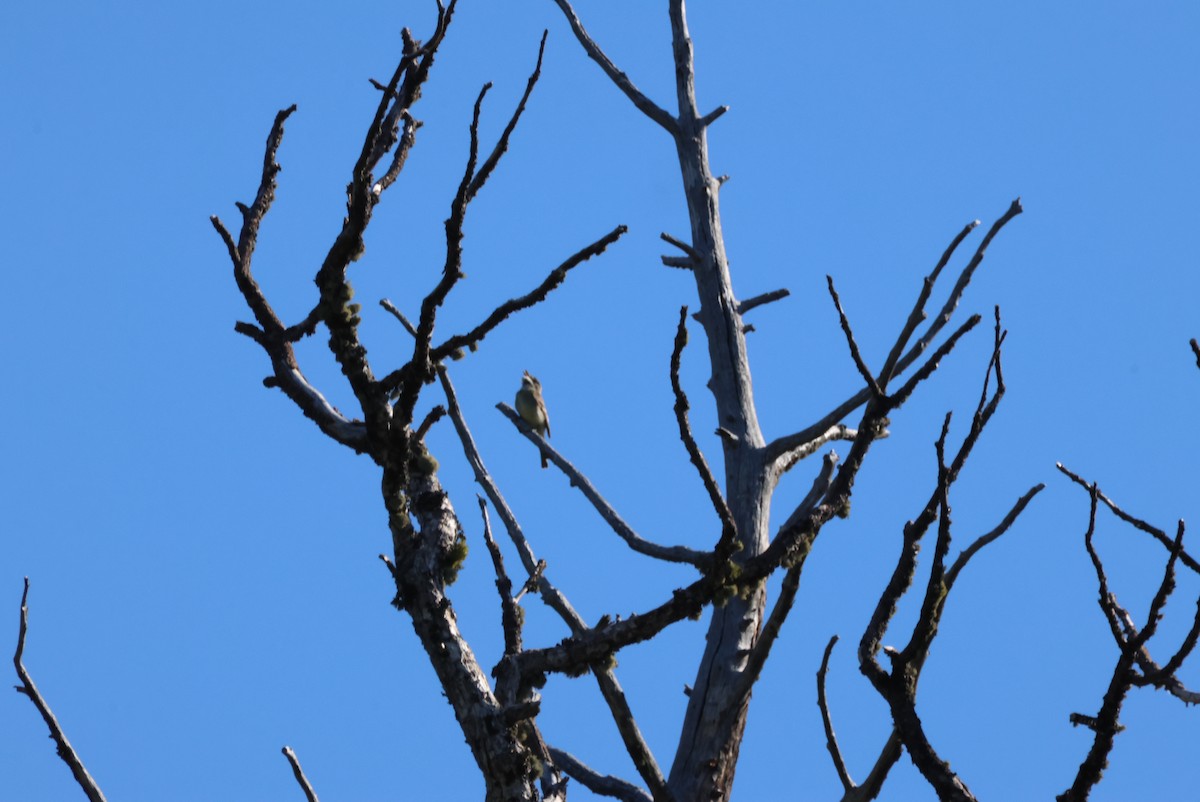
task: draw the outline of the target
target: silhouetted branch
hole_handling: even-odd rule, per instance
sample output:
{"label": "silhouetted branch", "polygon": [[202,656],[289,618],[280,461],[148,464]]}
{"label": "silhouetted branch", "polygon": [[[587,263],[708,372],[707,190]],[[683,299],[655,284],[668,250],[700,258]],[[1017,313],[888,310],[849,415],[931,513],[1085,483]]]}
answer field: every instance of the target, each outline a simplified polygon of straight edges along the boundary
{"label": "silhouetted branch", "polygon": [[296,755],[290,746],[284,746],[281,750],[291,766],[293,772],[296,780],[305,794],[307,802],[319,802],[318,796],[304,773]]}
{"label": "silhouetted branch", "polygon": [[839,637],[834,634],[826,646],[817,676],[818,703],[826,736],[827,747],[844,790],[841,802],[868,802],[877,798],[890,771],[902,754],[902,743],[894,728],[890,734],[865,781],[861,784],[855,784],[850,776],[836,738],[826,694],[825,679],[832,650]]}
{"label": "silhouetted branch", "polygon": [[[941,799],[964,800],[975,799],[967,787],[934,749],[917,714],[915,698],[918,679],[936,635],[949,593],[962,569],[978,551],[1004,533],[1043,486],[1037,485],[1021,497],[997,527],[970,543],[947,572],[946,561],[949,552],[952,525],[949,495],[954,483],[1005,392],[1001,362],[1001,348],[1005,338],[997,308],[993,351],[985,373],[983,389],[966,436],[952,459],[947,461],[946,446],[951,417],[947,413],[936,446],[938,477],[935,489],[918,516],[904,525],[902,553],[861,640],[858,653],[861,670],[891,708],[895,730],[919,770]],[[901,650],[885,649],[892,664],[887,671],[877,661],[883,637],[902,597],[912,585],[921,539],[936,520],[938,527],[932,562],[919,615],[907,645]],[[989,387],[994,373],[996,386],[989,399]],[[913,378],[921,377],[923,368]],[[953,342],[954,336],[944,346]]]}
{"label": "silhouetted branch", "polygon": [[[437,312],[454,286],[464,275],[461,270],[463,226],[469,201],[468,194],[475,174],[479,144],[478,131],[482,102],[492,85],[490,81],[482,87],[474,106],[470,132],[469,153],[463,176],[451,205],[451,212],[445,223],[446,254],[441,278],[435,286],[423,299],[418,322],[413,355],[409,363],[410,372],[402,376],[397,406],[406,415],[410,415],[421,386],[433,376],[438,360],[431,356],[431,342]],[[391,391],[387,380],[382,383],[385,391]]]}
{"label": "silhouetted branch", "polygon": [[24,587],[20,608],[20,621],[18,641],[13,661],[20,684],[15,687],[16,691],[28,697],[37,709],[48,728],[50,737],[55,743],[57,753],[67,766],[90,802],[105,802],[105,797],[68,740],[57,720],[37,688],[31,676],[23,663],[23,655],[28,627],[28,608],[27,603],[30,584],[29,577],[24,578]]}
{"label": "silhouetted branch", "polygon": [[932,293],[933,288],[940,274],[963,240],[981,223],[978,219],[966,225],[952,241],[930,274],[924,278],[921,291],[907,320],[896,340],[880,372],[881,381],[886,384],[891,379],[902,354],[917,326],[927,318],[925,307]]}
{"label": "silhouetted branch", "polygon": [[1124,512],[1102,494],[1094,483],[1088,483],[1059,464],[1060,471],[1089,491],[1088,526],[1083,540],[1097,577],[1098,601],[1120,653],[1099,711],[1095,716],[1071,714],[1070,723],[1088,727],[1093,733],[1092,745],[1078,770],[1072,786],[1056,798],[1062,802],[1078,802],[1087,798],[1092,788],[1100,781],[1114,746],[1115,736],[1124,729],[1119,720],[1122,705],[1131,688],[1150,686],[1166,689],[1186,703],[1196,703],[1200,696],[1184,687],[1175,675],[1193,651],[1200,636],[1200,599],[1190,628],[1181,645],[1164,665],[1160,666],[1152,659],[1148,646],[1155,635],[1166,604],[1175,587],[1175,564],[1188,558],[1182,546],[1185,529],[1183,521],[1178,521],[1176,536],[1170,540],[1169,553],[1159,585],[1151,601],[1145,622],[1140,630],[1134,624],[1128,611],[1118,603],[1116,596],[1110,589],[1104,566],[1094,543],[1097,510],[1101,501],[1121,519],[1141,530],[1153,534],[1166,534],[1151,525]]}
{"label": "silhouetted branch", "polygon": [[847,317],[842,307],[832,276],[826,275],[828,291],[835,305],[843,332],[847,341],[853,361],[873,395],[878,398],[882,398],[885,394],[883,389],[872,374],[862,357]]}
{"label": "silhouetted branch", "polygon": [[[1150,535],[1169,550],[1172,546],[1172,538],[1162,530],[1141,519],[1126,512],[1101,491],[1097,487],[1095,492],[1099,501],[1103,503],[1119,518],[1140,531]],[[1071,480],[1090,493],[1092,485],[1067,468],[1061,462],[1056,464],[1057,469]],[[1181,553],[1179,558],[1181,562],[1193,571],[1200,574],[1200,563],[1188,553],[1185,548]]]}
{"label": "silhouetted branch", "polygon": [[973,329],[981,320],[981,315],[975,314],[963,323],[905,383],[901,388],[889,398],[889,406],[896,408],[903,404],[921,382],[929,378],[937,369],[942,359],[952,351],[961,337]]}
{"label": "silhouetted branch", "polygon": [[1056,798],[1059,802],[1081,802],[1087,799],[1091,789],[1099,782],[1114,744],[1115,735],[1123,729],[1119,724],[1120,710],[1131,686],[1135,651],[1127,647],[1114,611],[1115,600],[1108,590],[1107,580],[1101,560],[1093,545],[1098,497],[1098,492],[1094,485],[1089,489],[1091,495],[1088,526],[1085,536],[1085,545],[1095,569],[1100,593],[1099,603],[1113,630],[1114,638],[1121,650],[1098,714],[1094,717],[1076,715],[1071,718],[1072,725],[1085,725],[1094,732],[1092,746],[1078,770],[1072,786]]}
{"label": "silhouetted branch", "polygon": [[837,773],[845,791],[849,792],[856,787],[849,774],[838,744],[827,702],[825,682],[830,657],[833,649],[838,640],[838,636],[833,634],[824,651],[820,667],[817,673],[817,682],[818,704],[826,736],[826,744]]}
{"label": "silhouetted branch", "polygon": [[729,507],[704,456],[692,434],[687,415],[689,404],[680,382],[679,374],[683,349],[686,345],[688,337],[686,325],[687,307],[683,306],[680,311],[679,320],[670,363],[670,382],[675,398],[674,411],[681,438],[691,461],[699,474],[710,500],[722,525],[722,536],[714,551],[717,560],[724,560],[736,550],[737,528]]}
{"label": "silhouetted branch", "polygon": [[571,270],[586,261],[602,253],[629,230],[625,225],[619,225],[606,235],[575,253],[553,270],[548,275],[536,288],[527,294],[507,301],[499,306],[480,324],[465,334],[454,335],[432,350],[432,359],[440,361],[465,348],[474,350],[480,341],[511,314],[531,307],[544,300],[552,290],[561,285]]}
{"label": "silhouetted branch", "polygon": [[[1194,648],[1200,633],[1200,601],[1197,601],[1197,614],[1191,629],[1173,658],[1177,661],[1176,669],[1168,672],[1165,667],[1160,667],[1151,657],[1145,643],[1136,652],[1137,665],[1142,669],[1143,679],[1137,684],[1152,684],[1167,691],[1188,705],[1200,704],[1200,693],[1187,689],[1175,675],[1175,671]],[[1130,637],[1136,637],[1136,629],[1127,611],[1122,611],[1121,624]]]}
{"label": "silhouetted branch", "polygon": [[[894,368],[887,373],[887,381],[903,372],[916,360],[949,320],[974,272],[982,261],[990,242],[1009,221],[1022,211],[1019,197],[993,225],[970,261],[962,272],[949,298],[927,331],[895,364]],[[803,430],[780,439],[792,443],[801,443],[810,440],[839,422],[871,398],[872,389],[864,388],[839,404],[816,422]],[[942,258],[948,259],[964,235],[960,234]],[[767,454],[777,454],[785,449],[772,442],[767,449]],[[931,284],[941,270],[936,267],[929,280]],[[909,337],[903,331],[897,341],[906,341]],[[923,307],[923,301],[918,298],[918,308]],[[926,364],[936,366],[936,360],[931,360]],[[881,370],[880,379],[884,376]]]}
{"label": "silhouetted branch", "polygon": [[431,409],[418,427],[414,435],[415,441],[423,441],[428,432],[436,422],[442,418],[446,413],[446,409],[439,404]]}
{"label": "silhouetted branch", "polygon": [[544,31],[540,43],[535,69],[528,79],[526,88],[514,112],[491,153],[480,166],[470,183],[466,197],[468,204],[483,186],[503,155],[507,151],[509,140],[523,112],[540,75],[548,31]]}

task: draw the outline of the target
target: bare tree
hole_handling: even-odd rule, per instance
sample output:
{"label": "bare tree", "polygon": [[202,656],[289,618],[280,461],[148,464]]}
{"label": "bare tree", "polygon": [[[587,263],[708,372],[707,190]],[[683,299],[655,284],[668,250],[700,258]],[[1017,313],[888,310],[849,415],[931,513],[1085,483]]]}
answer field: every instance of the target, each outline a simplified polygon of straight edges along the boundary
{"label": "bare tree", "polygon": [[[697,107],[692,47],[683,0],[669,0],[677,105],[671,112],[644,95],[591,37],[568,0],[555,0],[582,48],[641,113],[663,130],[676,147],[691,231],[661,236],[674,250],[662,264],[690,272],[696,284],[696,313],[681,308],[668,371],[679,435],[712,508],[714,539],[705,550],[652,542],[639,535],[570,460],[506,403],[498,408],[540,453],[566,476],[633,552],[695,569],[695,579],[682,588],[663,589],[661,603],[629,616],[586,624],[537,554],[488,469],[455,394],[450,368],[513,315],[546,301],[574,269],[599,256],[627,232],[622,224],[568,256],[527,293],[503,302],[466,332],[444,335],[438,312],[464,276],[461,243],[468,210],[500,163],[540,76],[545,37],[523,95],[491,148],[479,140],[487,84],[475,100],[467,160],[445,223],[445,259],[440,276],[413,321],[387,299],[380,302],[411,339],[411,356],[381,374],[358,337],[362,310],[354,300],[348,269],[364,254],[364,236],[376,206],[397,180],[418,137],[418,101],[455,13],[457,0],[449,0],[425,43],[404,32],[401,59],[387,82],[373,82],[380,98],[351,171],[345,220],[315,276],[317,294],[304,318],[290,325],[281,319],[253,276],[252,263],[260,230],[277,191],[278,154],[293,106],[279,112],[268,135],[258,192],[250,204],[237,204],[243,218],[237,235],[214,215],[211,221],[227,247],[237,285],[254,318],[235,327],[264,350],[272,368],[263,384],[280,390],[327,436],[378,464],[392,541],[391,555],[380,555],[395,585],[394,605],[408,616],[449,701],[486,785],[488,800],[563,800],[569,778],[596,793],[624,800],[727,800],[730,796],[753,690],[793,606],[806,560],[826,522],[849,515],[854,482],[875,440],[888,436],[889,417],[917,392],[981,319],[978,314],[950,327],[959,303],[994,239],[1023,209],[1017,199],[997,218],[957,269],[950,266],[979,221],[964,225],[917,288],[912,308],[877,369],[862,351],[832,277],[827,278],[829,296],[862,387],[807,425],[771,438],[759,428],[745,338],[749,311],[788,296],[785,288],[742,300],[735,297],[722,231],[719,197],[723,180],[710,169],[706,132],[728,109]],[[864,782],[855,783],[838,746],[824,685],[835,638],[829,642],[817,676],[817,695],[832,760],[848,801],[875,799],[904,751],[942,800],[976,798],[931,743],[917,711],[917,686],[951,591],[968,563],[1010,528],[1043,486],[1036,484],[1017,497],[1005,517],[951,559],[953,487],[1005,393],[1001,351],[1006,337],[997,307],[979,400],[956,446],[949,412],[936,441],[930,493],[900,534],[900,554],[857,646],[859,668],[890,709],[893,728]],[[1190,633],[1164,664],[1156,663],[1149,649],[1178,564],[1200,571],[1183,546],[1183,524],[1174,538],[1123,512],[1094,486],[1062,469],[1091,494],[1091,516],[1085,543],[1099,578],[1100,604],[1121,653],[1099,714],[1072,718],[1095,732],[1094,743],[1064,799],[1085,799],[1107,762],[1124,697],[1132,687],[1151,685],[1195,702],[1175,676],[1200,634],[1200,606]],[[708,613],[708,632],[671,764],[664,766],[643,737],[614,670],[616,652],[653,638],[673,624]],[[489,671],[459,629],[450,590],[467,554],[467,525],[439,479],[440,459],[424,443],[430,428],[448,415],[480,487],[481,532],[497,578],[505,653]],[[542,734],[540,688],[551,674],[579,675],[592,674],[639,776],[635,780],[604,775]],[[1147,621],[1138,626],[1112,594],[1092,538],[1099,503],[1168,548],[1166,568]],[[679,365],[691,331],[698,327],[706,349],[721,458],[704,454],[693,434]],[[322,328],[358,409],[344,414],[305,376],[293,346]],[[882,645],[902,597],[913,588],[921,543],[932,533],[931,569],[920,594],[920,614],[901,649]],[[770,503],[781,477],[819,453],[810,490],[776,529],[769,526]],[[41,708],[63,755],[92,799],[102,798],[21,664],[26,626],[24,597],[16,663],[26,693]],[[570,634],[553,645],[524,643],[522,605],[536,596],[561,618]],[[495,514],[520,564],[511,572],[491,526]],[[283,749],[307,798],[317,798],[292,749]],[[941,307],[932,302],[937,283],[954,277]],[[431,392],[440,404],[418,420],[418,404]],[[768,600],[766,579],[781,574],[781,593]],[[849,444],[844,458],[825,448],[838,440]]]}

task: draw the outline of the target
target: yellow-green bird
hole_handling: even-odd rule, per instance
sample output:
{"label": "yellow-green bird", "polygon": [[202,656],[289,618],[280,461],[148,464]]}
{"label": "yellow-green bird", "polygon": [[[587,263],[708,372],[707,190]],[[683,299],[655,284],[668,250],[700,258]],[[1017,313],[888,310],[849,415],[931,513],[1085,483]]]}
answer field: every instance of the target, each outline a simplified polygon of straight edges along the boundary
{"label": "yellow-green bird", "polygon": [[[522,385],[515,398],[515,406],[518,413],[525,422],[537,433],[546,437],[550,437],[550,424],[543,397],[540,381],[525,370],[522,380]],[[546,468],[548,464],[545,453],[541,453],[541,468]]]}

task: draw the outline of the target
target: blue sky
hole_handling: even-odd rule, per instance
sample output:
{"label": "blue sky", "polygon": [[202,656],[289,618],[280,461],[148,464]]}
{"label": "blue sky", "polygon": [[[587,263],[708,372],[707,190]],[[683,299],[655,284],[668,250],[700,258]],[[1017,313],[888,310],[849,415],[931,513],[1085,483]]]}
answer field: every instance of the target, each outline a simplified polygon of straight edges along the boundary
{"label": "blue sky", "polygon": [[[3,349],[0,610],[15,637],[22,576],[33,579],[27,665],[109,798],[130,800],[299,799],[280,747],[292,745],[321,795],[342,799],[481,798],[482,782],[406,620],[388,605],[390,581],[375,556],[389,545],[374,466],[327,440],[278,393],[261,387],[267,360],[232,324],[248,317],[208,214],[232,222],[257,185],[264,139],[277,109],[298,103],[281,151],[280,197],[262,229],[255,274],[289,322],[312,305],[312,274],[341,223],[345,183],[377,97],[366,80],[391,74],[403,25],[428,35],[433,3],[213,4],[17,3],[0,21],[0,231],[6,244],[7,328]],[[859,386],[823,284],[833,274],[868,361],[879,366],[926,273],[966,221],[992,222],[1019,194],[1026,210],[995,242],[960,311],[1004,314],[1008,395],[952,497],[958,548],[987,529],[1035,482],[1049,486],[1010,533],[976,558],[957,586],[920,687],[919,710],[935,744],[981,799],[1048,799],[1067,786],[1090,741],[1066,716],[1096,711],[1115,658],[1082,542],[1087,497],[1053,470],[1060,460],[1163,529],[1194,514],[1200,376],[1186,342],[1200,333],[1195,256],[1200,10],[1193,3],[817,4],[693,4],[700,105],[732,107],[710,132],[713,170],[732,176],[720,195],[735,288],[742,298],[786,286],[793,297],[752,313],[749,345],[761,423],[769,437],[803,427]],[[715,521],[675,432],[666,370],[679,306],[696,302],[689,277],[659,265],[660,231],[684,235],[688,227],[671,143],[586,60],[551,1],[463,2],[416,115],[425,122],[408,168],[379,208],[352,280],[365,307],[362,332],[378,374],[398,364],[407,336],[374,302],[385,296],[411,312],[437,278],[443,221],[465,159],[471,104],[484,81],[494,81],[482,129],[491,142],[525,86],[543,28],[550,28],[543,77],[507,157],[468,215],[464,281],[442,314],[443,332],[461,330],[537,282],[566,256],[622,222],[631,233],[538,308],[515,318],[451,371],[485,458],[558,584],[589,621],[655,604],[690,576],[629,553],[559,474],[537,470],[535,452],[492,407],[511,399],[526,368],[543,380],[557,444],[646,538],[703,547],[716,538]],[[805,572],[797,605],[754,697],[734,800],[830,799],[841,792],[824,747],[813,679],[827,637],[841,634],[828,682],[837,727],[853,775],[863,777],[887,734],[887,711],[859,674],[851,653],[896,556],[901,525],[919,510],[936,476],[932,445],[947,409],[960,437],[979,390],[990,338],[981,328],[893,420],[857,482],[852,516],[823,532]],[[1195,713],[1161,693],[1133,693],[1108,771],[1093,799],[1178,798],[1194,791]],[[661,763],[669,765],[704,626],[689,622],[620,657],[619,677]],[[647,94],[670,109],[673,79],[664,3],[579,2],[577,9],[597,40]],[[500,655],[498,611],[469,476],[449,425],[430,435],[474,551],[453,593],[461,624],[487,667]],[[26,699],[0,693],[0,797],[33,801],[77,798],[75,787]],[[634,776],[592,683],[552,680],[541,721],[549,739],[604,771]],[[1107,518],[1097,536],[1117,594],[1141,619],[1158,580],[1163,550]],[[299,349],[306,374],[344,410],[351,401],[320,335]],[[697,329],[683,366],[697,433],[715,428]],[[1186,627],[1200,580],[1182,574],[1158,648],[1169,655]],[[883,799],[932,799],[906,757],[895,768]],[[556,642],[562,626],[530,599],[528,642]],[[797,468],[776,499],[777,521],[802,492],[815,466]],[[915,612],[902,607],[891,643]]]}

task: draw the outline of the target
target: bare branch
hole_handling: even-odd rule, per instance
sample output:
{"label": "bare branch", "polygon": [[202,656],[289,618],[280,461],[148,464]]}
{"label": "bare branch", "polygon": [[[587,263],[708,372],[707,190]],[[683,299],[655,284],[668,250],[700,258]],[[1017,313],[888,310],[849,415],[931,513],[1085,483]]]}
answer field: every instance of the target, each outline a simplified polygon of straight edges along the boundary
{"label": "bare branch", "polygon": [[1088,798],[1091,789],[1099,782],[1114,744],[1115,736],[1122,729],[1119,724],[1120,710],[1131,686],[1135,651],[1128,648],[1117,617],[1115,599],[1108,590],[1107,580],[1102,563],[1093,545],[1098,497],[1094,484],[1090,489],[1091,497],[1088,528],[1085,533],[1085,544],[1094,566],[1100,591],[1099,603],[1113,631],[1114,638],[1120,648],[1120,653],[1099,712],[1096,717],[1072,716],[1072,724],[1082,723],[1094,732],[1092,747],[1078,769],[1073,785],[1057,798],[1058,802],[1082,802]]}
{"label": "bare branch", "polygon": [[958,328],[927,361],[924,365],[913,374],[900,390],[889,398],[889,407],[896,408],[903,404],[921,382],[929,378],[937,369],[941,360],[953,350],[960,338],[974,328],[981,320],[980,315],[976,314],[971,317]]}
{"label": "bare branch", "polygon": [[470,183],[466,198],[468,204],[483,186],[503,155],[507,151],[509,140],[526,106],[528,100],[540,76],[544,52],[548,31],[544,31],[540,44],[535,69],[527,81],[527,86],[514,112],[491,153],[480,166]]}
{"label": "bare branch", "polygon": [[[1141,684],[1150,684],[1167,691],[1185,703],[1191,705],[1200,704],[1200,693],[1187,689],[1174,674],[1175,670],[1167,671],[1165,667],[1160,667],[1152,658],[1147,647],[1144,643],[1136,652],[1136,660],[1143,673],[1144,680]],[[1197,603],[1197,613],[1192,626],[1179,649],[1172,658],[1178,668],[1194,648],[1197,640],[1200,636],[1200,599]],[[1121,610],[1123,628],[1132,637],[1136,637],[1136,629],[1127,611]]]}
{"label": "bare branch", "polygon": [[569,479],[572,485],[578,488],[600,515],[625,542],[636,552],[665,561],[684,563],[703,568],[711,563],[710,554],[682,546],[663,546],[641,538],[603,497],[586,476],[551,446],[543,437],[532,430],[510,406],[500,401],[495,407],[513,422],[521,433],[538,447]]}
{"label": "bare branch", "polygon": [[260,183],[253,203],[249,207],[239,204],[243,217],[240,236],[235,247],[232,237],[216,215],[211,216],[210,220],[229,250],[234,269],[235,282],[259,324],[266,332],[279,332],[283,327],[251,272],[251,265],[261,223],[274,201],[277,187],[276,177],[282,168],[275,159],[284,134],[284,124],[298,107],[294,104],[277,113],[267,140]]}
{"label": "bare branch", "polygon": [[692,246],[683,241],[664,232],[659,235],[662,240],[676,247],[681,250],[695,263],[703,263],[704,259],[703,255]]}
{"label": "bare branch", "polygon": [[431,409],[417,429],[415,433],[414,439],[418,441],[422,441],[434,424],[446,414],[445,408],[439,405]]}
{"label": "bare branch", "polygon": [[688,338],[686,323],[688,308],[684,305],[681,309],[670,365],[670,380],[675,399],[674,409],[680,435],[692,463],[696,468],[722,525],[721,541],[714,550],[718,560],[726,558],[736,550],[737,527],[728,505],[704,456],[692,435],[687,415],[689,404],[680,382],[679,375],[682,353]]}
{"label": "bare branch", "polygon": [[[794,435],[778,439],[772,442],[764,452],[764,462],[769,464],[778,460],[777,470],[781,473],[788,471],[800,461],[816,452],[829,443],[836,441],[853,441],[858,435],[858,431],[841,424],[836,424],[812,439],[804,441],[796,441]],[[877,435],[878,439],[884,439],[889,435],[885,429]]]}
{"label": "bare branch", "polygon": [[549,751],[556,766],[594,794],[611,797],[627,802],[654,802],[651,796],[636,786],[613,776],[600,774],[566,751],[551,747]]}
{"label": "bare branch", "polygon": [[564,14],[577,39],[589,57],[596,62],[615,85],[625,94],[642,113],[661,126],[674,137],[680,128],[675,118],[640,92],[625,73],[620,71],[589,35],[584,28],[569,0],[554,0]]}
{"label": "bare branch", "polygon": [[546,560],[539,560],[534,571],[531,573],[519,592],[513,597],[513,601],[519,603],[525,594],[532,592],[537,593],[539,589],[539,583],[546,569],[547,565]]}
{"label": "bare branch", "polygon": [[305,794],[307,802],[319,802],[318,796],[304,773],[296,755],[290,746],[284,746],[281,751],[287,759],[290,764],[296,780]]}
{"label": "bare branch", "polygon": [[907,354],[897,364],[897,372],[902,372],[920,355],[949,321],[963,295],[975,272],[981,263],[992,240],[1008,222],[1024,211],[1019,197],[1011,203],[1004,214],[994,222],[959,277],[946,302],[926,332]]}
{"label": "bare branch", "polygon": [[691,270],[695,268],[695,263],[691,257],[684,256],[682,257],[678,256],[662,255],[660,258],[663,265],[669,267],[678,269]]}
{"label": "bare branch", "polygon": [[966,225],[952,241],[931,273],[923,280],[922,289],[911,313],[886,360],[880,374],[882,381],[885,383],[891,379],[902,354],[917,326],[926,319],[925,307],[938,277],[962,241],[981,223],[978,219]]}
{"label": "bare branch", "polygon": [[1185,530],[1182,519],[1178,524],[1176,536],[1164,570],[1162,581],[1151,602],[1147,616],[1147,620],[1141,632],[1128,642],[1133,649],[1139,648],[1150,640],[1157,630],[1158,623],[1163,618],[1163,608],[1176,587],[1175,576],[1175,564],[1181,552]]}
{"label": "bare branch", "polygon": [[817,680],[818,703],[826,736],[827,748],[833,761],[836,771],[845,791],[849,792],[856,787],[849,774],[838,744],[827,702],[825,683],[825,679],[832,650],[839,639],[837,635],[833,635],[825,648],[821,664],[816,676]]}
{"label": "bare branch", "polygon": [[[917,682],[937,632],[948,596],[960,571],[980,549],[1003,534],[1042,486],[1036,486],[1023,496],[998,526],[972,543],[947,572],[945,563],[951,542],[950,490],[1005,392],[1000,361],[1004,337],[997,308],[993,352],[985,372],[983,390],[969,430],[953,459],[947,462],[945,448],[951,417],[947,414],[936,446],[938,477],[935,489],[918,516],[904,525],[903,546],[895,568],[859,644],[860,669],[891,708],[895,731],[914,763],[941,799],[974,800],[974,796],[953,770],[935,751],[917,714],[915,699]],[[902,650],[886,649],[892,665],[888,672],[876,660],[883,637],[897,609],[898,602],[912,585],[920,542],[935,520],[939,524],[933,557],[919,615],[907,645]],[[919,380],[931,372],[942,352],[946,352],[967,328],[979,322],[978,314],[956,332],[889,402],[903,400]],[[994,369],[997,387],[989,400],[989,389]]]}
{"label": "bare branch", "polygon": [[466,348],[474,350],[481,341],[504,320],[514,313],[531,307],[544,300],[550,292],[562,284],[570,270],[602,253],[629,230],[625,225],[618,225],[609,233],[573,254],[552,271],[536,288],[527,294],[507,301],[499,306],[480,324],[465,334],[452,336],[432,350],[432,358],[436,361],[441,361]]}
{"label": "bare branch", "polygon": [[847,317],[840,303],[840,299],[834,285],[832,276],[826,275],[828,290],[837,310],[839,316],[841,327],[847,340],[853,361],[866,383],[872,394],[877,398],[883,398],[885,394],[883,389],[876,380],[865,363],[856,342]]}
{"label": "bare branch", "polygon": [[522,627],[523,617],[512,594],[512,583],[505,571],[503,557],[498,546],[492,536],[486,502],[483,497],[477,497],[483,524],[483,536],[491,557],[496,575],[496,586],[501,600],[502,624],[505,645],[503,654],[510,655],[518,653],[522,647]]}
{"label": "bare branch", "polygon": [[380,306],[393,315],[401,324],[409,334],[415,338],[418,335],[416,329],[408,319],[390,300],[385,298],[379,301]]}
{"label": "bare branch", "polygon": [[1024,510],[1030,501],[1046,487],[1042,482],[1033,487],[1022,496],[1018,500],[998,525],[990,531],[978,538],[959,554],[954,563],[945,575],[945,582],[947,589],[951,588],[956,580],[958,575],[976,553],[987,545],[993,542],[1006,532]]}
{"label": "bare branch", "polygon": [[20,608],[20,620],[18,641],[13,661],[20,684],[14,687],[18,692],[27,696],[38,710],[49,730],[49,736],[55,743],[57,753],[67,766],[90,802],[105,802],[105,797],[68,740],[57,720],[37,688],[31,676],[23,664],[23,655],[28,628],[28,609],[27,602],[30,584],[29,577],[24,578],[24,587]]}
{"label": "bare branch", "polygon": [[701,127],[708,127],[727,112],[729,111],[729,106],[725,105],[717,107],[707,114],[700,118],[698,122]]}
{"label": "bare branch", "polygon": [[790,291],[786,287],[773,291],[761,294],[739,302],[738,307],[738,311],[739,315],[743,315],[756,307],[782,300],[790,295]]}
{"label": "bare branch", "polygon": [[[941,312],[921,339],[910,348],[887,375],[888,381],[905,370],[916,360],[949,320],[973,274],[981,262],[988,246],[993,238],[1007,222],[1022,211],[1018,198],[1000,219],[995,222],[972,259],[964,269]],[[842,402],[815,423],[803,430],[787,437],[789,442],[806,442],[841,421],[854,410],[866,403],[872,396],[871,388],[864,388]],[[777,452],[781,450],[773,443],[768,446],[768,452]]]}
{"label": "bare branch", "polygon": [[[1119,518],[1140,531],[1150,535],[1168,549],[1172,548],[1172,539],[1162,530],[1126,512],[1097,488],[1096,491],[1097,499],[1102,502]],[[1092,485],[1067,468],[1061,463],[1056,463],[1057,469],[1071,480],[1090,493]],[[1184,549],[1179,556],[1180,561],[1194,572],[1200,574],[1200,563]]]}
{"label": "bare branch", "polygon": [[[410,127],[416,127],[408,111],[417,102],[456,8],[457,0],[451,0],[445,7],[441,0],[436,0],[438,14],[434,32],[427,43],[423,46],[413,38],[408,28],[401,31],[403,44],[402,57],[387,87],[380,87],[379,82],[371,81],[375,86],[382,89],[382,96],[373,121],[368,131],[355,173],[356,177],[366,178],[396,141],[398,127],[402,118],[406,123],[405,138],[411,134]],[[405,143],[402,138],[389,169],[379,185],[381,192],[391,184],[400,170],[411,142]]]}
{"label": "bare branch", "polygon": [[[512,512],[486,468],[467,426],[445,367],[438,370],[446,394],[450,416],[455,425],[466,456],[474,471],[476,479],[492,502],[505,526],[532,581],[536,582],[540,598],[559,615],[576,636],[589,631],[582,619],[562,593],[545,577],[545,563],[537,560]],[[670,802],[665,780],[631,712],[623,691],[612,670],[605,663],[593,661],[589,666],[608,705],[624,744],[643,779],[655,794],[655,802]],[[512,660],[502,660],[502,664],[512,665]],[[512,673],[505,671],[505,677]]]}

